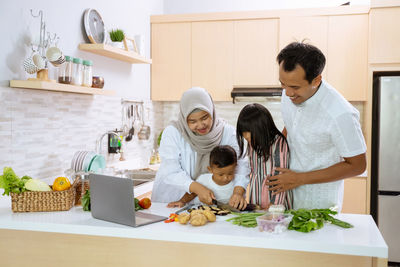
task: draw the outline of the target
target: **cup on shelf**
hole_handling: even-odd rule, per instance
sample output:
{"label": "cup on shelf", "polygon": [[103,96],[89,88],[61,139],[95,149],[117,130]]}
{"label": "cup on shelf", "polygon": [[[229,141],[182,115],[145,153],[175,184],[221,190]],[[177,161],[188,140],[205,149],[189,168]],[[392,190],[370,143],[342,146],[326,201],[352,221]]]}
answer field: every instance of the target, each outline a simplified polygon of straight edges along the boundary
{"label": "cup on shelf", "polygon": [[50,63],[52,63],[53,66],[57,67],[64,63],[65,61],[65,57],[62,52],[58,47],[49,47],[46,52],[46,56]]}
{"label": "cup on shelf", "polygon": [[23,66],[25,71],[30,74],[33,74],[39,71],[40,70],[45,68],[45,62],[43,58],[38,54],[33,54],[33,55],[27,58],[23,61]]}

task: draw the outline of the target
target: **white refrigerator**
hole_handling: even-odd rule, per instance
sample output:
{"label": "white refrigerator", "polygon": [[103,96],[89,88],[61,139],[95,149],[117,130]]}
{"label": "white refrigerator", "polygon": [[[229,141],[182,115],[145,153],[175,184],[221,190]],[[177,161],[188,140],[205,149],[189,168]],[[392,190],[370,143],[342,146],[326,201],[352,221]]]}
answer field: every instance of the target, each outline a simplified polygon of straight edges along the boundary
{"label": "white refrigerator", "polygon": [[383,72],[379,73],[374,73],[373,86],[373,117],[372,124],[371,191],[371,212],[389,248],[389,262],[400,263],[400,162],[400,72]]}

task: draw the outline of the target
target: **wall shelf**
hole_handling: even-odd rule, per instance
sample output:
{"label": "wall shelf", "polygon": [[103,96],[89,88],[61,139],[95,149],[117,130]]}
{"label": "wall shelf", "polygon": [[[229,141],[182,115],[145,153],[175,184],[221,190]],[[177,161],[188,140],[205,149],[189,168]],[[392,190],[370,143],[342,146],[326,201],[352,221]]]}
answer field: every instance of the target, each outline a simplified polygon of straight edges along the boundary
{"label": "wall shelf", "polygon": [[52,91],[66,92],[83,94],[102,95],[109,95],[107,96],[115,95],[115,91],[93,88],[58,83],[54,82],[37,80],[10,80],[10,87],[17,88],[21,88]]}
{"label": "wall shelf", "polygon": [[152,60],[151,59],[147,59],[143,57],[137,53],[133,51],[128,51],[108,45],[104,44],[93,44],[81,43],[83,44],[79,44],[79,49],[85,51],[96,54],[123,61],[128,62],[134,64],[151,64]]}

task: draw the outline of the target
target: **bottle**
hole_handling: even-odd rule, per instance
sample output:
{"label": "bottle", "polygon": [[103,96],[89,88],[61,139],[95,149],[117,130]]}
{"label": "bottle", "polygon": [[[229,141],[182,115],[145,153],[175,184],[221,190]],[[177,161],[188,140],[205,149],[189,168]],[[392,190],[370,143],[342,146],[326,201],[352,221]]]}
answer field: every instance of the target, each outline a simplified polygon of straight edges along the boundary
{"label": "bottle", "polygon": [[58,80],[59,83],[67,84],[71,84],[72,80],[72,58],[69,56],[65,56],[65,63],[64,63],[59,67]]}
{"label": "bottle", "polygon": [[83,60],[83,78],[82,85],[88,87],[92,87],[92,64],[93,64],[91,60]]}
{"label": "bottle", "polygon": [[82,84],[82,59],[78,58],[73,58],[73,69],[72,82],[74,85],[81,86]]}

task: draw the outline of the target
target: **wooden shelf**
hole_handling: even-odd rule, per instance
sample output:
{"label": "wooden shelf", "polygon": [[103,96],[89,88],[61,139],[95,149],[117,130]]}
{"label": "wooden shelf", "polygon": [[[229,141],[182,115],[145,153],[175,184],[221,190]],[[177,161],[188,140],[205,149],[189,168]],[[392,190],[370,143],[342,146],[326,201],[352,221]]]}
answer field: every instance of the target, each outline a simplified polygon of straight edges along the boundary
{"label": "wooden shelf", "polygon": [[84,44],[79,44],[79,49],[82,50],[96,54],[123,61],[128,62],[134,64],[150,64],[152,63],[151,59],[147,59],[143,57],[137,53],[133,51],[128,51],[108,45],[104,44],[92,44],[82,43]]}
{"label": "wooden shelf", "polygon": [[17,88],[21,88],[43,90],[65,92],[84,94],[101,95],[115,95],[115,91],[87,87],[64,84],[53,82],[37,80],[10,80],[10,87]]}

